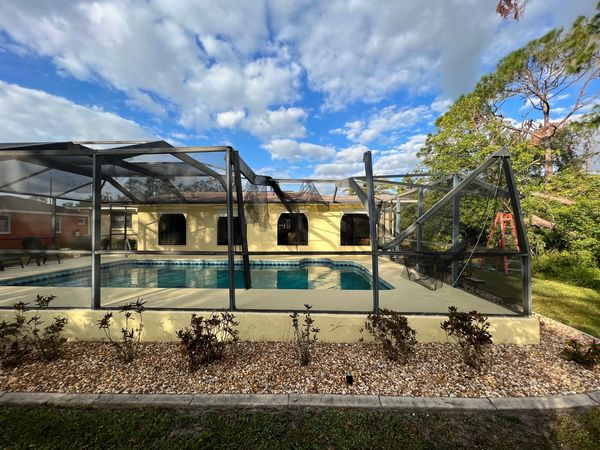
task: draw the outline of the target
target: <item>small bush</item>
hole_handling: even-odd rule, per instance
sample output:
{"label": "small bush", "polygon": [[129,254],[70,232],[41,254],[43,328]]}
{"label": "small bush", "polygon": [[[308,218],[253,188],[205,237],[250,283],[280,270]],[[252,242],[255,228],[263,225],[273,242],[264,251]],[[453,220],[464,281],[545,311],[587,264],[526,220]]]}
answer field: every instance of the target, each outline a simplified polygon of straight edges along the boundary
{"label": "small bush", "polygon": [[576,339],[569,339],[566,343],[566,345],[562,352],[562,356],[566,359],[574,362],[590,369],[600,362],[600,342],[594,340],[587,345],[587,346]]}
{"label": "small bush", "polygon": [[381,309],[379,313],[373,314],[369,314],[365,323],[365,328],[374,338],[377,343],[381,345],[387,357],[392,360],[406,363],[411,355],[414,354],[416,342],[416,331],[409,326],[407,318],[395,311],[385,309]]}
{"label": "small bush", "polygon": [[[143,329],[143,321],[142,314],[144,310],[144,301],[139,298],[135,302],[131,302],[120,308],[120,312],[123,316],[125,321],[124,327],[121,330],[121,335],[119,340],[113,338],[110,330],[112,325],[113,312],[106,313],[104,317],[98,321],[99,328],[104,331],[105,335],[109,341],[116,349],[120,358],[125,363],[132,362],[138,352],[141,336]],[[138,327],[130,324],[136,320],[133,316],[135,312],[138,317]]]}
{"label": "small bush", "polygon": [[312,353],[315,345],[318,338],[319,328],[313,327],[314,321],[311,317],[310,309],[313,307],[311,305],[305,304],[306,309],[303,314],[304,317],[301,325],[300,320],[300,315],[295,312],[290,315],[294,332],[294,345],[296,353],[303,367],[309,364],[312,358]]}
{"label": "small bush", "polygon": [[239,323],[235,321],[234,315],[228,312],[221,312],[220,314],[214,313],[207,318],[193,314],[191,318],[190,327],[177,331],[177,335],[180,341],[183,354],[187,357],[190,370],[195,372],[200,366],[223,358],[227,345],[238,341],[238,332],[235,328]]}
{"label": "small bush", "polygon": [[[48,326],[43,327],[44,322],[40,316],[40,311],[48,309],[50,302],[56,298],[54,295],[44,296],[38,294],[34,301],[35,307],[29,307],[29,303],[20,302],[14,305],[16,319],[12,322],[1,321],[0,326],[0,339],[2,355],[2,366],[11,367],[21,364],[28,355],[34,353],[45,361],[51,361],[61,356],[64,344],[68,340],[61,335],[68,321],[65,317],[56,316]],[[34,310],[33,315],[28,318],[27,313]]]}
{"label": "small bush", "polygon": [[445,331],[448,337],[453,337],[458,343],[461,349],[464,360],[471,367],[478,368],[481,366],[485,349],[493,343],[491,334],[488,331],[490,324],[487,318],[476,311],[464,312],[458,312],[456,307],[450,306],[448,315],[449,319],[441,324],[441,328]]}

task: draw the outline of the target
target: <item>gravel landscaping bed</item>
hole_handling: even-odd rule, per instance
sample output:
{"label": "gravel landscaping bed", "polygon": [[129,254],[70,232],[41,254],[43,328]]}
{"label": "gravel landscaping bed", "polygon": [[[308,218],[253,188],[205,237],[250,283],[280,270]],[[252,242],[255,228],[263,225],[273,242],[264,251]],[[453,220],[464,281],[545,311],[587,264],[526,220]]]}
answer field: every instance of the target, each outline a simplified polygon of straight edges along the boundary
{"label": "gravel landscaping bed", "polygon": [[[600,367],[588,370],[560,358],[559,354],[567,338],[573,337],[587,341],[587,337],[570,328],[552,321],[542,322],[540,346],[493,345],[488,354],[486,367],[477,372],[463,363],[457,346],[452,344],[418,344],[416,354],[407,365],[401,365],[387,360],[378,347],[372,344],[318,344],[313,361],[308,367],[301,367],[290,343],[241,342],[230,349],[225,360],[204,367],[191,374],[176,343],[143,343],[139,357],[127,366],[117,360],[115,351],[109,344],[96,342],[68,342],[63,359],[48,363],[31,361],[13,369],[0,369],[0,391],[27,391],[97,393],[339,393],[420,396],[472,397],[535,396],[586,392],[600,389]],[[355,383],[349,387],[345,382],[346,373],[353,373]]]}

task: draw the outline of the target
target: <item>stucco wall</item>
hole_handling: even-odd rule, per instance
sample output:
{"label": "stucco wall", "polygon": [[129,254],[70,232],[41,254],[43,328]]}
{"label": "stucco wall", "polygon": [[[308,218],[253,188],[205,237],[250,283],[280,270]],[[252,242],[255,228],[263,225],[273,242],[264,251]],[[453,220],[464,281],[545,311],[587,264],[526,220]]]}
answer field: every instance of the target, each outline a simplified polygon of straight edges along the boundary
{"label": "stucco wall", "polygon": [[[234,314],[239,324],[240,339],[248,341],[287,341],[292,339],[292,330],[289,315],[285,313],[260,313],[238,312]],[[320,328],[319,342],[340,342],[344,343],[357,342],[362,338],[371,342],[370,334],[359,331],[364,327],[366,316],[351,314],[314,314],[315,326]],[[539,322],[536,318],[518,317],[492,317],[490,331],[495,344],[539,344]],[[182,311],[147,311],[143,313],[144,326],[143,341],[175,341],[177,330],[189,325],[191,313]],[[78,340],[101,340],[105,339],[102,331],[97,328],[97,321],[107,312],[85,309],[65,311],[49,311],[42,313],[42,319],[48,321],[58,314],[70,318],[65,331],[66,338]],[[448,316],[412,316],[408,315],[409,324],[416,330],[418,342],[446,342],[447,338],[440,325]],[[119,330],[123,324],[121,314],[114,314],[114,330]],[[0,319],[11,319],[15,316],[11,310],[0,311]],[[197,312],[197,314],[206,315],[211,313]]]}
{"label": "stucco wall", "polygon": [[[217,246],[217,221],[219,216],[226,216],[226,210],[225,205],[163,205],[157,206],[152,205],[138,207],[138,249],[143,250],[190,250],[225,251],[227,246]],[[249,251],[295,251],[299,249],[309,251],[346,250],[369,250],[370,246],[340,246],[340,222],[344,213],[365,212],[361,204],[332,205],[328,207],[320,205],[308,205],[299,207],[299,212],[306,214],[308,221],[308,246],[277,246],[277,221],[281,213],[288,212],[282,205],[270,204],[268,208],[269,214],[268,227],[264,228],[256,224],[248,223],[248,235]],[[158,222],[161,213],[182,213],[186,215],[187,221],[187,237],[185,246],[163,245],[158,245]]]}

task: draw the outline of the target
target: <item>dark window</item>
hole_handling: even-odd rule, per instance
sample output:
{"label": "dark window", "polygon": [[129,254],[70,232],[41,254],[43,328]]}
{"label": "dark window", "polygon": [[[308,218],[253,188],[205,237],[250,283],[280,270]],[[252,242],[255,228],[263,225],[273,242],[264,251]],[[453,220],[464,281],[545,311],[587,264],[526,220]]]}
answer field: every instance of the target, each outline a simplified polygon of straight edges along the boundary
{"label": "dark window", "polygon": [[308,245],[308,221],[306,215],[301,213],[285,213],[280,215],[278,220],[277,237],[277,245]]}
{"label": "dark window", "polygon": [[344,214],[341,219],[340,232],[340,245],[344,246],[347,245],[370,245],[370,239],[369,218],[367,214]]}
{"label": "dark window", "polygon": [[[217,245],[228,245],[227,232],[227,217],[219,217],[217,223]],[[242,241],[239,218],[237,217],[233,217],[234,233],[234,245],[241,245]]]}
{"label": "dark window", "polygon": [[186,245],[186,219],[184,214],[161,214],[159,221],[159,245]]}
{"label": "dark window", "polygon": [[114,228],[124,228],[125,226],[125,217],[127,218],[127,228],[131,228],[132,226],[132,214],[129,213],[125,216],[125,213],[112,212],[111,217],[111,227]]}

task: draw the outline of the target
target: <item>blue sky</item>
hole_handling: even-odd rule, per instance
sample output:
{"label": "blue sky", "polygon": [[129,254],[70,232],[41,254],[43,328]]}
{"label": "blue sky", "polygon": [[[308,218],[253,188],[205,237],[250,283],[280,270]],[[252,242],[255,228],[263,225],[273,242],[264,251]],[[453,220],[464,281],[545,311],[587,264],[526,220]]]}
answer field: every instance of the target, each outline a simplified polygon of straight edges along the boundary
{"label": "blue sky", "polygon": [[[424,0],[384,1],[334,0],[320,2],[237,0],[203,1],[163,0],[51,1],[0,1],[0,141],[70,140],[163,138],[177,145],[233,145],[256,171],[281,177],[294,176],[339,177],[361,172],[361,155],[367,148],[374,152],[376,172],[406,172],[418,165],[416,154],[436,119],[459,94],[470,91],[481,75],[493,69],[499,58],[556,26],[568,27],[577,16],[592,14],[597,0],[530,0],[522,21],[502,21],[495,12],[496,0]],[[519,118],[518,105],[509,114]]]}

